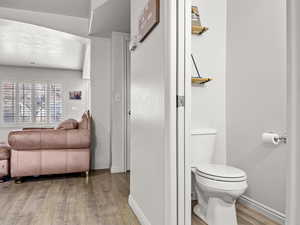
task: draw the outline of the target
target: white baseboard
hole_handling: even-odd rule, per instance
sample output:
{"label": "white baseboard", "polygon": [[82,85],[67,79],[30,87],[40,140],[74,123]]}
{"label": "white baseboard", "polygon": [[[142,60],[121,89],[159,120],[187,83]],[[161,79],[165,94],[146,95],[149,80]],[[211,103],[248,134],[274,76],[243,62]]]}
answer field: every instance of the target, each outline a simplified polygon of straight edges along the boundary
{"label": "white baseboard", "polygon": [[151,225],[151,224],[137,203],[132,197],[131,194],[128,199],[128,201],[129,205],[137,217],[139,221],[141,224],[142,225]]}
{"label": "white baseboard", "polygon": [[110,171],[111,171],[112,174],[117,173],[124,173],[125,172],[123,168],[115,167],[111,167]]}
{"label": "white baseboard", "polygon": [[269,218],[274,221],[280,224],[284,225],[286,220],[286,215],[283,214],[279,212],[252,199],[244,195],[239,198],[241,199],[237,200],[242,204],[248,207],[253,209]]}

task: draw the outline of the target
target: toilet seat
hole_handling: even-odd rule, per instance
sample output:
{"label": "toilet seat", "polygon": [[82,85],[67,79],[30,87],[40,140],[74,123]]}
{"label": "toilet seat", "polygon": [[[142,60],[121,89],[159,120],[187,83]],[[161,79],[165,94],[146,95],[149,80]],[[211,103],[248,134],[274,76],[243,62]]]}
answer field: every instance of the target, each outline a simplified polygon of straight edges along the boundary
{"label": "toilet seat", "polygon": [[194,167],[194,171],[197,175],[210,180],[224,182],[240,182],[247,181],[247,177],[245,172],[239,169],[232,167],[224,165],[214,164],[203,164],[195,166]]}

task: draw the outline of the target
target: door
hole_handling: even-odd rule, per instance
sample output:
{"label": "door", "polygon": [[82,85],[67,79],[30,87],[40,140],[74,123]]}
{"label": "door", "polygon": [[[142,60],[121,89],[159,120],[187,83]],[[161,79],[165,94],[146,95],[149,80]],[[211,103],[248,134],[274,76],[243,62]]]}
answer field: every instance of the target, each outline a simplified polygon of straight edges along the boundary
{"label": "door", "polygon": [[127,38],[124,51],[126,52],[125,57],[125,62],[126,70],[125,68],[126,74],[126,92],[125,94],[126,98],[126,102],[125,113],[126,117],[125,121],[126,125],[125,140],[126,140],[125,161],[125,169],[126,171],[130,171],[130,159],[131,147],[130,149],[131,142],[130,138],[132,137],[130,136],[131,130],[131,103],[131,85],[130,66],[130,56],[129,45],[129,41]]}

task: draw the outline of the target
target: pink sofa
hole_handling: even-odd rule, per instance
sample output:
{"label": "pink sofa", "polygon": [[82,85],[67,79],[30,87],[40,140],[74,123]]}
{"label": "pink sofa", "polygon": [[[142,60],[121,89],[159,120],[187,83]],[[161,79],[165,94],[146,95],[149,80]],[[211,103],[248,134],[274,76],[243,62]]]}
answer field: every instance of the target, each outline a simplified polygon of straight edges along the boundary
{"label": "pink sofa", "polygon": [[40,175],[57,174],[81,172],[86,172],[88,174],[90,167],[90,147],[91,143],[90,139],[91,135],[90,131],[91,119],[88,111],[82,116],[82,120],[77,124],[77,128],[43,129],[28,129],[21,131],[14,131],[9,134],[8,140],[11,147],[11,177],[37,176]]}
{"label": "pink sofa", "polygon": [[10,148],[7,144],[3,143],[0,143],[0,183],[4,181],[4,178],[8,176],[9,174],[9,166],[10,152]]}

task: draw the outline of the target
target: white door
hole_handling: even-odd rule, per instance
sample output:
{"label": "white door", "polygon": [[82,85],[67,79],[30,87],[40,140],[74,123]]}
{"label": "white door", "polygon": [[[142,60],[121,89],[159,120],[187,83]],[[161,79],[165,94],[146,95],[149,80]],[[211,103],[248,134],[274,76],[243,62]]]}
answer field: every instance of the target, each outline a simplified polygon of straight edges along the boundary
{"label": "white door", "polygon": [[126,144],[126,149],[125,165],[125,169],[126,171],[130,171],[130,166],[131,140],[131,135],[130,137],[131,129],[131,103],[131,80],[130,71],[131,73],[130,66],[130,59],[129,44],[129,40],[126,40],[125,48],[125,52],[128,54],[125,54],[126,58],[125,57],[126,75],[126,105],[125,109],[126,121],[126,138],[125,136]]}

